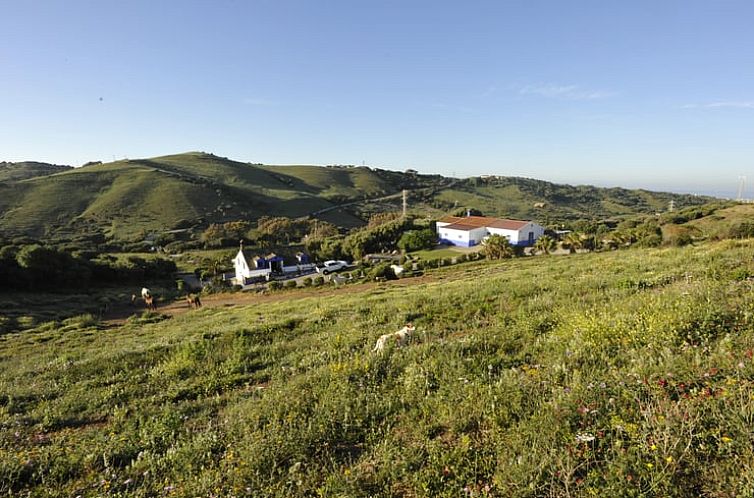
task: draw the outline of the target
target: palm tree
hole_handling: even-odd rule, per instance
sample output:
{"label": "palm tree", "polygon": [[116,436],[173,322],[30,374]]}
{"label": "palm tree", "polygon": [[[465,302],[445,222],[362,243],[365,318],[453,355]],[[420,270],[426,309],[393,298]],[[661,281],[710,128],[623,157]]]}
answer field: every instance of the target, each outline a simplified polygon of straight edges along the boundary
{"label": "palm tree", "polygon": [[494,234],[489,236],[484,244],[484,254],[489,259],[498,259],[511,258],[514,254],[514,250],[508,239],[502,235]]}
{"label": "palm tree", "polygon": [[566,234],[561,244],[563,248],[568,250],[572,254],[577,252],[577,250],[583,247],[581,235],[576,232],[570,232]]}
{"label": "palm tree", "polygon": [[541,252],[539,253],[549,254],[556,248],[556,244],[555,240],[551,237],[547,235],[542,235],[544,236],[539,237],[535,243],[534,248],[535,252]]}

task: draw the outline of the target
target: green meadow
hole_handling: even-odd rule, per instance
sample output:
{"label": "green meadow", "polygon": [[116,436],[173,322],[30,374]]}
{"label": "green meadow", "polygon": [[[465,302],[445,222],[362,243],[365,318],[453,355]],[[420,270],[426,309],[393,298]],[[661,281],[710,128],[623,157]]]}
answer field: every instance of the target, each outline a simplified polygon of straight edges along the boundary
{"label": "green meadow", "polygon": [[[754,294],[754,241],[744,240],[666,248],[472,262],[428,271],[425,279],[356,286],[352,292],[335,294],[314,289],[302,298],[261,299],[253,305],[199,309],[169,319],[149,314],[109,329],[87,316],[44,324],[28,331],[0,336],[0,493],[6,496],[346,497],[495,496],[729,497],[754,495],[754,362]],[[418,329],[408,345],[378,354],[371,351],[378,336],[400,329],[408,321]]]}

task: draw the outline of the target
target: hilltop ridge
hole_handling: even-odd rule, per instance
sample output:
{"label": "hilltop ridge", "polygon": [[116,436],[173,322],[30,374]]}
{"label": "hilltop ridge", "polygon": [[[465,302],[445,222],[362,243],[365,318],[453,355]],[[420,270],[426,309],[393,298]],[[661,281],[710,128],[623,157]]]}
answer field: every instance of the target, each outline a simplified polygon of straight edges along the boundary
{"label": "hilltop ridge", "polygon": [[400,199],[394,195],[405,189],[410,191],[410,208],[415,215],[435,216],[457,208],[472,207],[491,215],[535,219],[545,223],[559,223],[582,219],[598,219],[663,211],[671,200],[680,208],[702,204],[712,198],[637,190],[561,185],[534,179],[507,177],[457,179],[360,166],[269,165],[246,163],[202,152],[189,152],[143,159],[127,159],[106,163],[95,162],[76,168],[35,163],[0,168],[0,231],[10,236],[45,237],[73,237],[83,234],[98,234],[110,240],[140,240],[144,234],[188,226],[205,226],[210,223],[244,219],[253,221],[262,216],[306,217],[319,212],[319,217],[345,228],[361,226],[372,213],[399,209]]}

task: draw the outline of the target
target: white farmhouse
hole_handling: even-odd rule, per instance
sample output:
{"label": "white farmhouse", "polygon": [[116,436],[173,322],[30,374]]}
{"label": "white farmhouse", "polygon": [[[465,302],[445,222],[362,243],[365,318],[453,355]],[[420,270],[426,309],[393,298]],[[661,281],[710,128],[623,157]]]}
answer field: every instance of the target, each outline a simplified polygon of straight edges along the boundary
{"label": "white farmhouse", "polygon": [[512,245],[525,246],[533,245],[536,240],[544,234],[544,227],[531,221],[527,221],[476,216],[457,217],[448,216],[439,220],[436,225],[438,236],[441,242],[457,246],[470,247],[480,244],[486,236],[495,234],[505,236]]}
{"label": "white farmhouse", "polygon": [[267,258],[259,257],[252,257],[244,253],[243,244],[233,261],[235,272],[235,283],[238,285],[246,285],[249,281],[257,279],[268,279],[272,271],[272,266]]}

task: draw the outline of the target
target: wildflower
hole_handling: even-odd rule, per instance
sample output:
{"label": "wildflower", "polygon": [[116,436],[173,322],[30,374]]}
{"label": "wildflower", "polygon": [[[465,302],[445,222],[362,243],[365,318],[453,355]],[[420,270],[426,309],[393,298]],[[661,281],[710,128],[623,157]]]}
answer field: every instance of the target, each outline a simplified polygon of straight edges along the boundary
{"label": "wildflower", "polygon": [[666,458],[666,462],[669,464],[673,462],[673,458],[672,456],[669,456]]}
{"label": "wildflower", "polygon": [[653,443],[650,447],[650,450],[655,451],[657,450],[657,446],[654,444]]}
{"label": "wildflower", "polygon": [[649,469],[651,470],[654,466],[652,463],[646,463],[645,466]]}
{"label": "wildflower", "polygon": [[579,442],[588,443],[593,441],[596,439],[595,436],[589,433],[578,433],[575,437],[575,439]]}
{"label": "wildflower", "polygon": [[732,438],[725,436],[724,435],[721,439],[722,442],[727,444],[728,443],[732,442]]}

